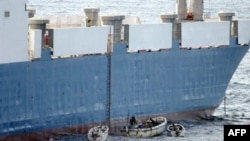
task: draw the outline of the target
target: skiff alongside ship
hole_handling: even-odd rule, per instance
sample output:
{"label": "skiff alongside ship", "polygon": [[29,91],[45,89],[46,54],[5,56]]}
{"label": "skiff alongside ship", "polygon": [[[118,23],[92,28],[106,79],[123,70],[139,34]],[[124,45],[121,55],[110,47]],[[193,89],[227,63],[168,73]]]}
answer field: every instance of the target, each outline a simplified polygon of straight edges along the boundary
{"label": "skiff alongside ship", "polygon": [[106,125],[97,125],[99,126],[92,127],[88,132],[87,136],[89,141],[106,141],[108,136],[109,131],[109,127]]}
{"label": "skiff alongside ship", "polygon": [[184,126],[182,124],[178,123],[171,123],[173,124],[169,124],[167,127],[167,130],[168,136],[175,137],[184,137],[185,135],[185,130],[186,130]]}
{"label": "skiff alongside ship", "polygon": [[26,9],[27,0],[0,0],[0,106],[0,140],[48,140],[50,136],[60,132],[87,134],[89,128],[98,125],[108,125],[110,133],[119,133],[118,127],[126,124],[127,113],[134,115],[141,120],[146,119],[149,115],[167,117],[168,121],[209,118],[222,102],[228,85],[236,69],[249,49],[250,33],[249,28],[250,20],[246,20],[234,18],[235,13],[227,12],[220,12],[217,19],[209,20],[203,18],[203,0],[190,0],[188,8],[185,0],[177,0],[177,14],[163,14],[159,16],[162,22],[155,24],[141,24],[139,18],[129,18],[125,15],[107,15],[99,16],[100,9],[89,7],[84,9],[84,20],[75,20],[69,19],[69,21],[87,21],[73,24],[55,24],[51,18],[42,17],[36,17],[33,10]]}
{"label": "skiff alongside ship", "polygon": [[138,125],[137,127],[133,128],[130,127],[132,126],[124,126],[123,129],[120,130],[123,136],[135,138],[148,138],[160,135],[165,131],[167,123],[167,118],[165,117],[153,117],[155,118],[151,118],[151,120],[147,120],[144,124]]}

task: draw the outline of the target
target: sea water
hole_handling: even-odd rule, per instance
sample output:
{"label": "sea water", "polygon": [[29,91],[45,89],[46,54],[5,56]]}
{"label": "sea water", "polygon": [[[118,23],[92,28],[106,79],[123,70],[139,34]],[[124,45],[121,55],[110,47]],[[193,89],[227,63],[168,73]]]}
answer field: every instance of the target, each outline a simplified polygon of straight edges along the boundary
{"label": "sea water", "polygon": [[[223,102],[215,112],[215,117],[209,120],[190,122],[185,121],[181,122],[185,127],[186,129],[185,137],[179,138],[170,137],[165,133],[160,136],[147,139],[133,139],[125,137],[108,135],[108,141],[134,141],[138,140],[143,141],[155,141],[153,140],[166,141],[170,140],[173,141],[177,140],[188,141],[223,141],[224,124],[235,124],[239,125],[244,124],[250,124],[250,52],[249,50],[243,59],[232,78],[226,92],[226,96]],[[100,7],[100,15],[117,14],[139,16],[142,23],[160,23],[160,13],[171,13],[175,12],[175,0],[29,0],[28,8],[34,8],[36,11],[36,16],[84,16],[83,8],[88,7]],[[216,18],[219,11],[226,11],[235,12],[237,18],[250,18],[250,1],[246,0],[204,0],[204,10],[206,13],[210,13],[210,18]],[[72,135],[61,138],[59,140],[74,141],[86,140],[86,136],[82,135]]]}

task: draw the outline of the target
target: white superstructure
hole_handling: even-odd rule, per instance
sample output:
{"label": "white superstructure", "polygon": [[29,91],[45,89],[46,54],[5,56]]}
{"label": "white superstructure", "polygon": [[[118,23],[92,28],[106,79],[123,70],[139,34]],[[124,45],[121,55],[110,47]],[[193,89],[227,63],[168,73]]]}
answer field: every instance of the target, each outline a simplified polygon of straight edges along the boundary
{"label": "white superstructure", "polygon": [[0,3],[0,63],[7,63],[23,61],[28,61],[28,38],[27,40],[28,34],[28,12],[24,9],[26,9],[26,4],[27,0],[1,0]]}
{"label": "white superstructure", "polygon": [[[114,15],[98,16],[99,8],[87,8],[87,12],[85,17],[96,24],[86,25],[82,24],[83,16],[79,16],[74,18],[64,17],[58,17],[58,19],[68,19],[64,21],[61,21],[63,26],[57,26],[57,23],[51,19],[32,17],[28,18],[28,11],[26,8],[26,4],[27,0],[0,0],[0,31],[0,64],[29,61],[41,58],[42,48],[47,47],[51,49],[51,54],[53,59],[65,57],[77,56],[95,54],[105,54],[113,51],[113,43],[117,43],[124,42],[128,44],[128,52],[136,52],[142,50],[148,50],[152,51],[164,49],[171,49],[174,43],[173,40],[180,42],[181,48],[192,48],[224,46],[230,45],[231,36],[237,36],[239,44],[249,44],[250,32],[246,31],[246,30],[250,22],[249,20],[231,20],[235,13],[225,12],[219,13],[220,20],[209,22],[206,21],[202,22],[203,2],[202,0],[190,0],[190,8],[188,13],[186,6],[186,0],[178,0],[177,8],[183,8],[182,11],[178,9],[180,15],[170,14],[161,15],[162,23],[156,24],[139,24],[138,18],[132,18],[127,21],[124,15]],[[185,17],[185,13],[187,14],[191,11],[193,12],[193,20],[198,21],[199,22],[194,22],[189,19],[179,20]],[[98,25],[98,19],[101,19],[101,25]],[[46,36],[49,42],[45,44],[45,38]],[[68,21],[71,21],[75,24],[68,24]],[[190,10],[195,8],[198,12]],[[120,32],[123,27],[124,32]],[[198,9],[194,7],[199,7]]]}

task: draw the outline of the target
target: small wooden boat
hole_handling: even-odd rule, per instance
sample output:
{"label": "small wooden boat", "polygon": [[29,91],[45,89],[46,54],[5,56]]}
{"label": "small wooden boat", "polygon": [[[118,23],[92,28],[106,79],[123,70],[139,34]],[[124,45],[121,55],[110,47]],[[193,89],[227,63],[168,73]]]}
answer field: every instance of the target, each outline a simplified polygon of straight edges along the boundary
{"label": "small wooden boat", "polygon": [[87,136],[89,141],[106,141],[107,139],[108,134],[109,130],[109,127],[105,125],[100,125],[102,126],[96,126],[90,129],[88,132]]}
{"label": "small wooden boat", "polygon": [[167,126],[168,135],[174,137],[184,137],[185,133],[185,129],[183,125],[178,123],[174,123]]}
{"label": "small wooden boat", "polygon": [[146,138],[155,136],[159,135],[163,133],[166,127],[167,121],[168,120],[164,117],[153,117],[155,118],[151,118],[151,120],[147,120],[144,124],[136,126],[137,127],[126,126],[122,127],[124,128],[120,130],[123,135],[128,137],[137,138]]}

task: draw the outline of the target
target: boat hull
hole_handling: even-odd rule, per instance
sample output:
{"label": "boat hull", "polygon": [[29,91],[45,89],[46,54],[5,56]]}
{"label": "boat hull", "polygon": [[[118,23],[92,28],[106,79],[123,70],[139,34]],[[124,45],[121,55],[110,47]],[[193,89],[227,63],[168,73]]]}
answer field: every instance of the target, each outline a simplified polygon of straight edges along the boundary
{"label": "boat hull", "polygon": [[109,127],[105,125],[101,125],[103,126],[96,126],[90,129],[88,132],[87,137],[88,135],[88,140],[91,141],[106,141],[107,139],[107,138],[109,131]]}
{"label": "boat hull", "polygon": [[[123,127],[123,129],[121,129],[121,132],[123,135],[124,136],[135,138],[147,138],[159,135],[163,133],[166,127],[167,121],[168,120],[164,117],[153,117],[155,118],[151,118],[155,121],[161,124],[159,124],[159,125],[146,128],[144,127],[138,128],[140,127],[133,129],[127,129],[130,127],[128,126]],[[141,126],[144,126],[142,123]]]}
{"label": "boat hull", "polygon": [[[249,46],[245,46],[231,45],[227,47],[179,50],[165,50],[145,52],[126,53],[126,44],[118,44],[114,46],[114,52],[110,55],[106,54],[102,55],[92,55],[68,58],[50,59],[50,49],[43,49],[42,60],[36,60],[28,62],[5,64],[0,64],[0,76],[1,110],[0,135],[6,138],[20,134],[37,132],[42,134],[46,131],[63,131],[87,133],[88,127],[96,124],[110,121],[111,130],[116,131],[119,126],[126,120],[128,116],[135,116],[141,118],[151,115],[161,115],[166,116],[169,120],[174,119],[187,119],[186,115],[193,119],[199,119],[208,117],[212,115],[215,108],[220,105],[224,97],[226,89],[231,78],[243,57],[249,48]],[[177,44],[172,48],[178,48]]]}
{"label": "boat hull", "polygon": [[[40,131],[27,132],[23,132],[21,133],[8,135],[0,137],[0,140],[9,141],[21,141],[25,140],[36,141],[47,141],[51,138],[57,137],[57,138],[61,136],[61,133],[65,133],[80,134],[86,135],[90,129],[94,126],[96,126],[102,124],[108,124],[108,122],[104,122],[100,123],[94,123],[82,125],[68,126],[60,128],[49,129]],[[183,120],[183,116],[187,118],[184,120],[203,120],[210,117],[213,113],[216,107],[211,107],[211,108],[199,110],[176,113],[166,114],[154,115],[157,116],[161,116],[168,117],[168,121],[171,122],[180,121],[178,120]],[[124,127],[122,126],[127,124],[127,120],[125,119],[115,119],[117,120],[112,120],[110,124],[110,132],[108,132],[112,135],[121,135],[123,134],[119,131]],[[139,116],[141,117],[136,117],[138,121],[144,121],[150,117],[148,116]]]}
{"label": "boat hull", "polygon": [[182,125],[178,123],[175,123],[168,125],[167,128],[168,135],[174,137],[184,137],[185,135],[185,127]]}

